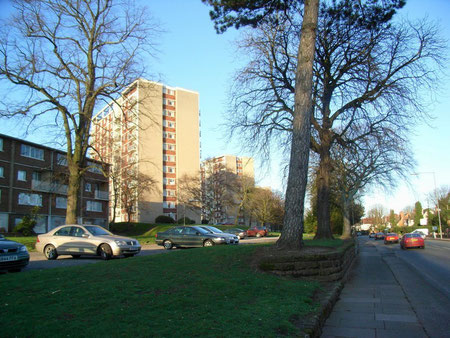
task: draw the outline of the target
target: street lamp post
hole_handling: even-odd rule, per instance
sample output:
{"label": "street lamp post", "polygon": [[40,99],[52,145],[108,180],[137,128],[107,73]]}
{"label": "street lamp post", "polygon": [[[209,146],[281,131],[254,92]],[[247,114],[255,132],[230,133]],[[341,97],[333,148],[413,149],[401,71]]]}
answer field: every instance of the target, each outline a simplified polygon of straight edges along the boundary
{"label": "street lamp post", "polygon": [[437,193],[437,189],[435,176],[435,172],[418,172],[420,173],[415,173],[412,175],[418,176],[421,174],[432,174],[433,176],[434,184],[434,188],[436,201],[436,205],[438,213],[439,228],[440,238],[441,240],[442,238],[442,231],[440,213],[439,202]]}

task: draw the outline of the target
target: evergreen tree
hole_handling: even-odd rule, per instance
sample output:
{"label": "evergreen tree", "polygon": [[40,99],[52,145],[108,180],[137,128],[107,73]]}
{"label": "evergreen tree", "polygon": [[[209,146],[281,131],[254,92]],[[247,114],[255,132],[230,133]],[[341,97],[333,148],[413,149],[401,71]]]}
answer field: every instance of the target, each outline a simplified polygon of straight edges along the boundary
{"label": "evergreen tree", "polygon": [[423,209],[421,204],[420,201],[417,201],[415,204],[414,224],[416,226],[420,226],[420,219],[423,217],[422,212],[423,214]]}

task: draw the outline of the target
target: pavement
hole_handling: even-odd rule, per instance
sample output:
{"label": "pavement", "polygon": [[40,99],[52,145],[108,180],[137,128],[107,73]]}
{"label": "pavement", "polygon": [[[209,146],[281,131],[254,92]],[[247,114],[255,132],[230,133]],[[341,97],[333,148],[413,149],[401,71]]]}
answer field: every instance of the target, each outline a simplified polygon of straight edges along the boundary
{"label": "pavement", "polygon": [[407,298],[403,290],[387,264],[383,261],[381,255],[371,241],[359,241],[359,257],[329,317],[322,328],[322,337],[393,337],[400,338],[427,337],[422,325]]}

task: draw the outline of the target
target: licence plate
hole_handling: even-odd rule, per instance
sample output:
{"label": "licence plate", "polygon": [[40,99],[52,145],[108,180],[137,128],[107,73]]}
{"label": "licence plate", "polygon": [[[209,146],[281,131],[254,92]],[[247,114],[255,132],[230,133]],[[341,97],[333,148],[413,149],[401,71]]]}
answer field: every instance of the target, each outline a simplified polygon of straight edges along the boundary
{"label": "licence plate", "polygon": [[417,242],[419,240],[415,239],[412,239],[412,242]]}
{"label": "licence plate", "polygon": [[18,260],[18,256],[3,256],[5,257],[0,257],[0,261],[14,261]]}

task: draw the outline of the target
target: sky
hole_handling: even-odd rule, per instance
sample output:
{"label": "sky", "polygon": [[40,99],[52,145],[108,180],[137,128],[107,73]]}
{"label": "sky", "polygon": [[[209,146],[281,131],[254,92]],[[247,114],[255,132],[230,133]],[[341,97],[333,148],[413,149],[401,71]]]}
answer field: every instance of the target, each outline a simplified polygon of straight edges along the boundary
{"label": "sky", "polygon": [[[200,98],[201,130],[201,159],[226,154],[241,156],[254,156],[251,148],[244,150],[238,135],[229,140],[224,126],[227,109],[227,93],[230,87],[232,77],[243,61],[236,56],[233,41],[243,33],[232,29],[221,35],[216,34],[209,16],[209,8],[199,0],[158,0],[146,1],[142,0],[152,14],[161,24],[164,31],[157,39],[159,53],[157,59],[148,60],[148,73],[154,74],[152,80],[157,80],[169,86],[198,91]],[[450,184],[450,155],[448,151],[450,144],[450,94],[450,66],[447,70],[447,81],[443,81],[441,90],[435,103],[429,106],[429,113],[436,118],[425,124],[418,125],[415,131],[410,135],[413,151],[418,164],[416,170],[419,175],[411,177],[410,186],[404,182],[398,182],[398,188],[387,192],[374,187],[362,200],[367,212],[374,204],[382,204],[387,209],[393,209],[396,213],[412,205],[419,200],[426,208],[428,195],[434,188],[434,177],[437,187]],[[427,16],[441,25],[443,37],[450,41],[449,0],[408,0],[406,5],[398,14],[411,19]],[[276,157],[268,164],[259,157],[255,156],[255,177],[258,185],[265,186],[284,192],[282,169]],[[40,133],[25,134],[21,122],[0,119],[0,133],[43,144],[49,139]],[[0,0],[0,17],[4,17],[10,13],[10,0]],[[0,95],[8,95],[5,91],[0,86]],[[450,51],[447,55],[450,61]]]}

